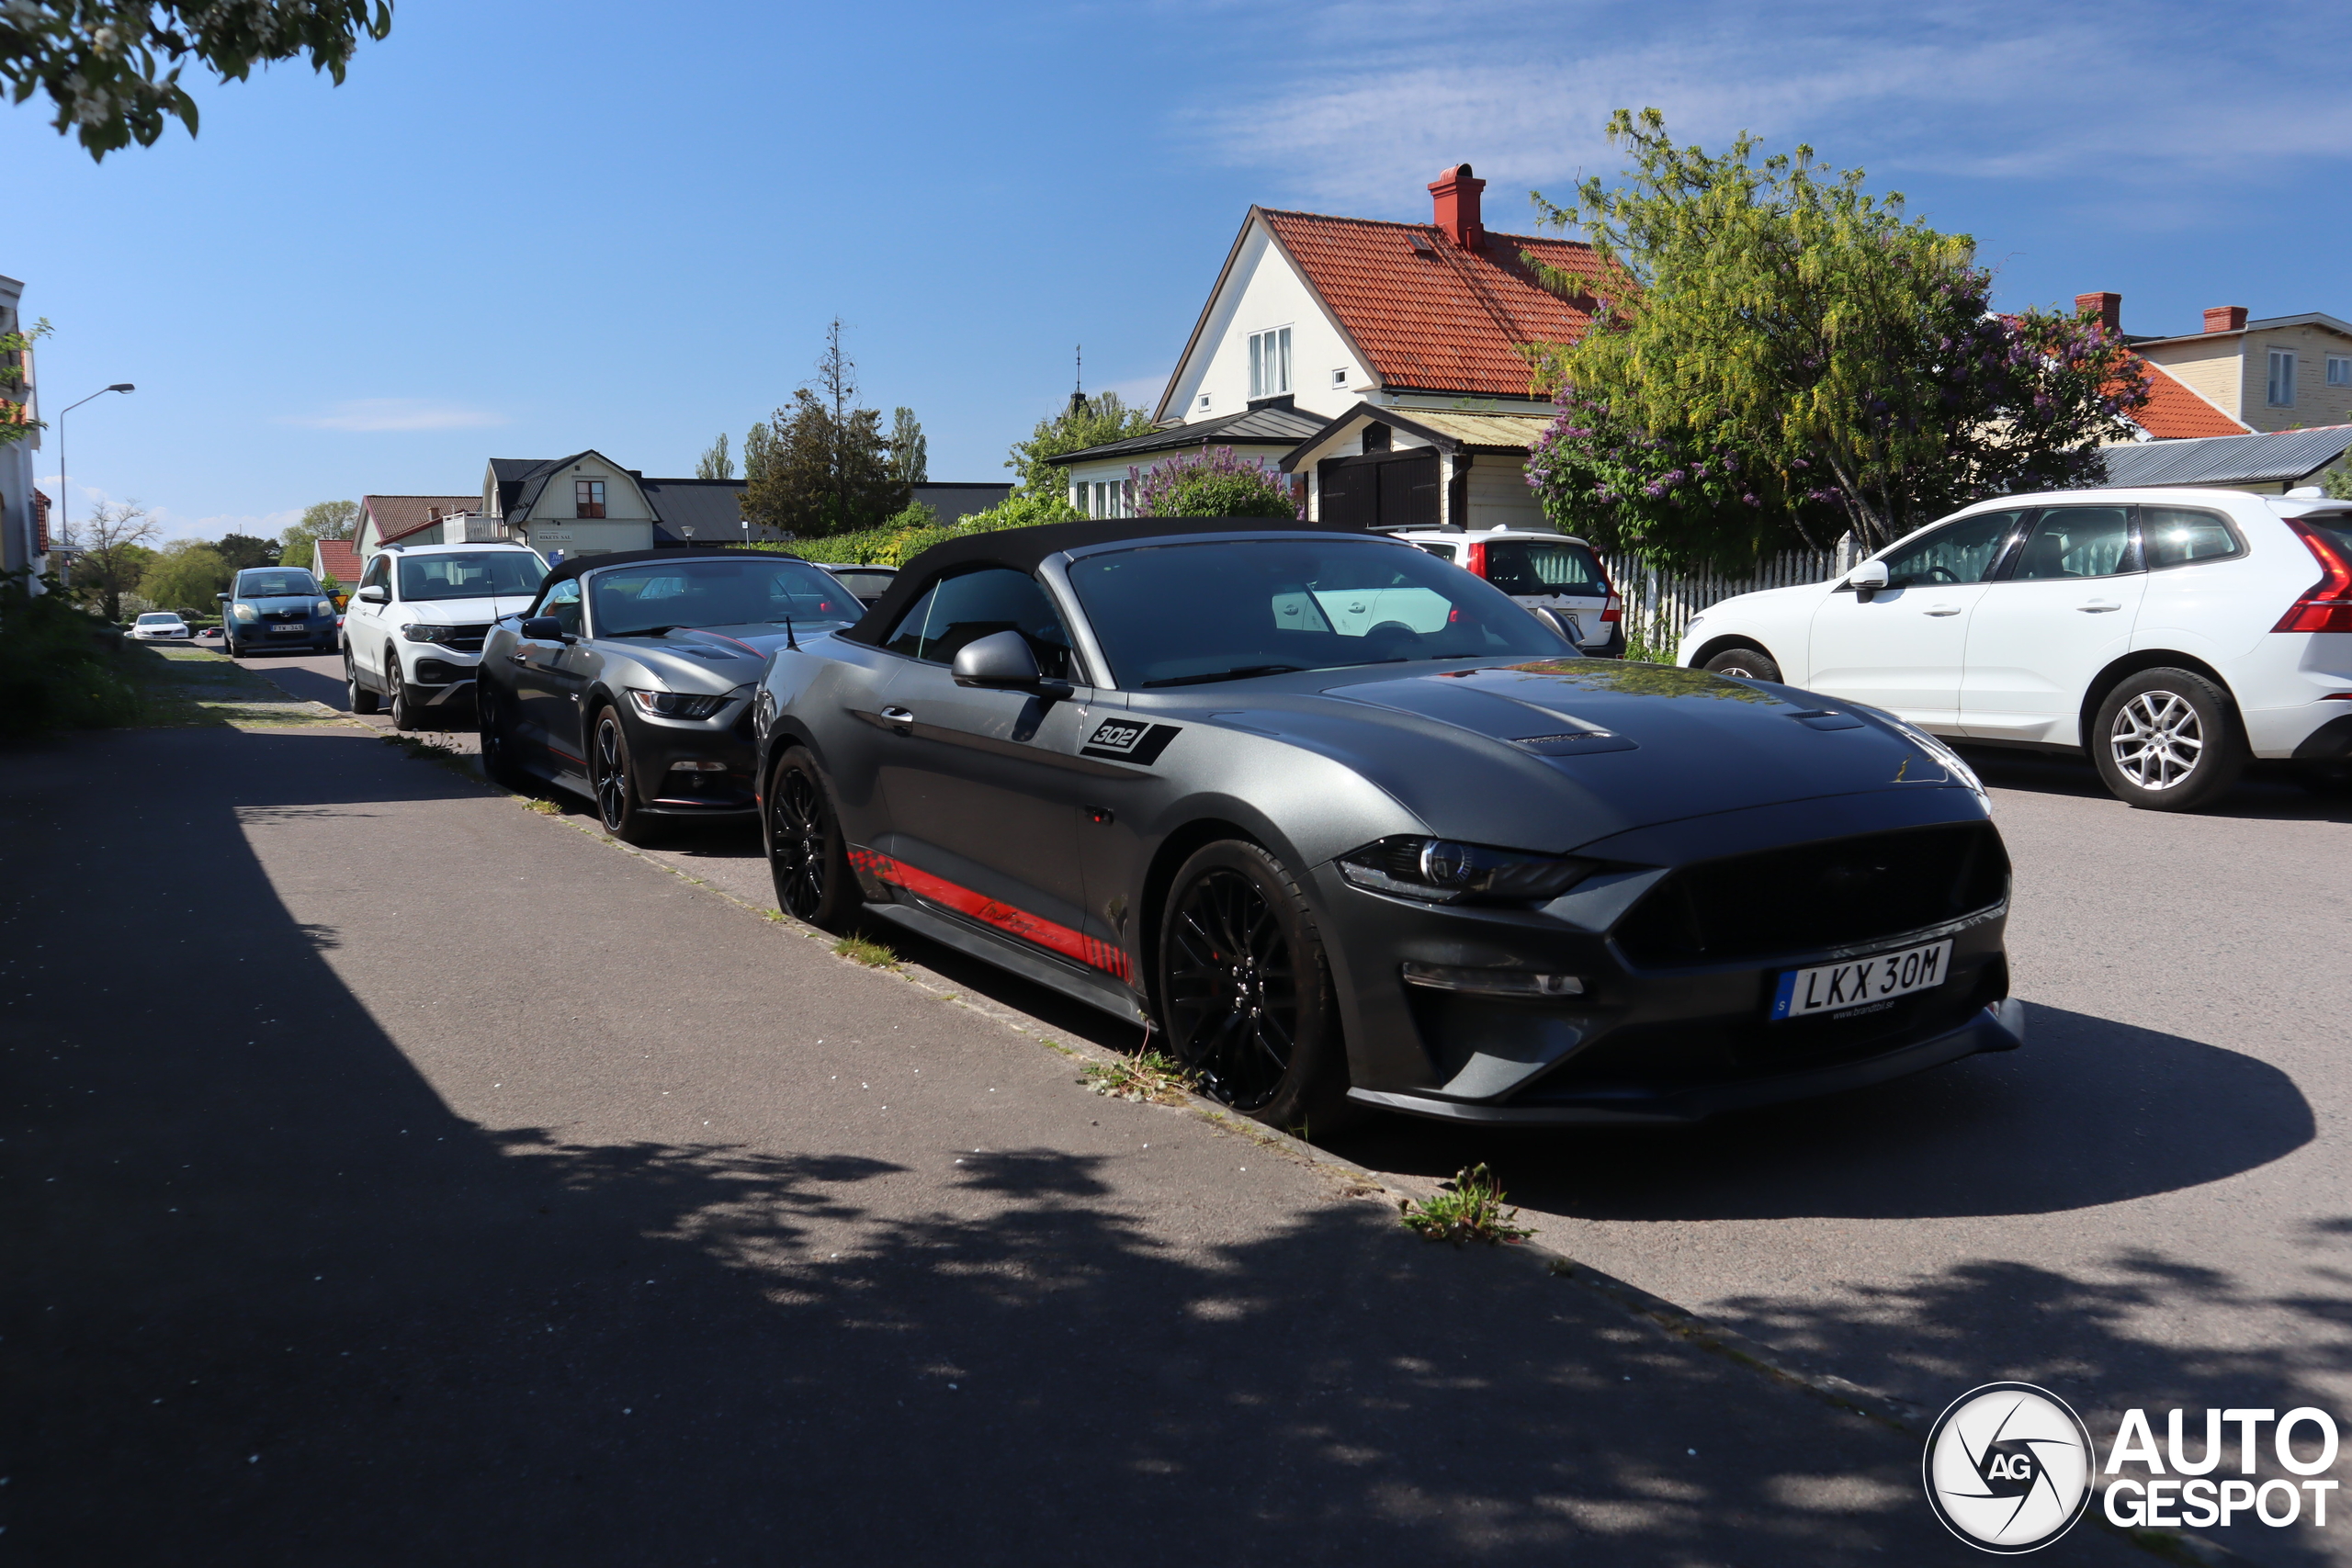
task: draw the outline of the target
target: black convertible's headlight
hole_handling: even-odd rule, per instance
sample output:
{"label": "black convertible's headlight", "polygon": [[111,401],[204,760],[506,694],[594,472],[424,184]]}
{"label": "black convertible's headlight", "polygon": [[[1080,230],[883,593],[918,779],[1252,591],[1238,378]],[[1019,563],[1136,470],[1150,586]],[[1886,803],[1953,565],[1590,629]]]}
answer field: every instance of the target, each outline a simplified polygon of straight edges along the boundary
{"label": "black convertible's headlight", "polygon": [[679,719],[701,719],[709,717],[729,701],[729,695],[695,694],[631,689],[628,694],[639,711],[647,715]]}
{"label": "black convertible's headlight", "polygon": [[1544,901],[1559,896],[1596,869],[1597,863],[1571,857],[1544,855],[1416,836],[1395,836],[1379,840],[1339,857],[1340,872],[1352,884],[1374,890],[1440,903]]}

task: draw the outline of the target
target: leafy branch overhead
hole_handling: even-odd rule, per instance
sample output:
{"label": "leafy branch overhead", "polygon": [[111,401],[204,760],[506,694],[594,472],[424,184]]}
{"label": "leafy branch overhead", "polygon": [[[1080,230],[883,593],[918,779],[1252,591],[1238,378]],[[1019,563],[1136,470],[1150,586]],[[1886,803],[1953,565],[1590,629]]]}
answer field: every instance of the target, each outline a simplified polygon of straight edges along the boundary
{"label": "leafy branch overhead", "polygon": [[[1593,326],[1577,343],[1531,347],[1540,380],[1558,389],[1563,412],[1530,461],[1531,482],[1555,520],[1668,566],[1735,566],[1778,542],[1822,546],[1848,528],[1872,548],[1970,501],[2011,490],[2069,487],[2096,478],[2098,446],[2130,434],[2129,416],[2146,400],[2145,375],[2120,339],[2094,317],[2033,309],[2005,316],[1991,309],[1992,274],[1973,264],[1973,242],[1906,217],[1901,194],[1870,195],[1861,170],[1830,171],[1808,147],[1760,158],[1758,140],[1743,135],[1720,155],[1673,144],[1657,110],[1613,115],[1609,133],[1630,155],[1623,184],[1587,180],[1566,206],[1534,197],[1546,223],[1580,231],[1622,282],[1620,298],[1592,300]],[[1546,272],[1554,288],[1581,294],[1591,280]]]}
{"label": "leafy branch overhead", "polygon": [[244,80],[254,68],[308,55],[312,67],[341,84],[359,41],[387,37],[393,20],[390,0],[8,0],[0,6],[0,75],[18,105],[40,91],[56,108],[52,123],[61,135],[72,130],[95,160],[132,141],[151,146],[175,118],[194,135],[198,122],[198,106],[179,82],[191,59],[224,80]]}

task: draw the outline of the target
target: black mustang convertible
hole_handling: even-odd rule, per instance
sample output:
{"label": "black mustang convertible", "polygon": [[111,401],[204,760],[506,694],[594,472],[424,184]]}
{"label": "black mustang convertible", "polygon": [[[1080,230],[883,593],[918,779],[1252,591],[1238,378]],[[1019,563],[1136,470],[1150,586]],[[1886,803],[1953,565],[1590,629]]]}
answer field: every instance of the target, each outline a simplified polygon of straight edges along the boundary
{"label": "black mustang convertible", "polygon": [[762,818],[780,904],[798,919],[837,925],[861,908],[1159,1031],[1212,1094],[1269,1122],[1323,1126],[1351,1104],[1486,1122],[1660,1123],[1871,1083],[2021,1042],[2002,944],[2010,867],[1977,780],[1942,743],[1885,715],[1777,685],[1675,668],[1589,659],[1488,584],[1404,542],[1306,525],[1242,533],[1229,521],[1134,520],[1034,527],[952,540],[913,559],[861,621],[774,652],[753,704]]}

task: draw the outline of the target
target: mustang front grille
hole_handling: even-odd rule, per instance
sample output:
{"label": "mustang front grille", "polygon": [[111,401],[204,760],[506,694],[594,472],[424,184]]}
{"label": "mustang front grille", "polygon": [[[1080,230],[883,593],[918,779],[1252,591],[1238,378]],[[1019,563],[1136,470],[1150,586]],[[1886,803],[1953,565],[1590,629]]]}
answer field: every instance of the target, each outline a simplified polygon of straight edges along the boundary
{"label": "mustang front grille", "polygon": [[1935,925],[1998,905],[2007,894],[2009,866],[1997,834],[1989,823],[1967,823],[1866,835],[1724,858],[1679,868],[1662,880],[1620,921],[1613,934],[1625,957],[1642,968],[1724,964],[1857,944]]}

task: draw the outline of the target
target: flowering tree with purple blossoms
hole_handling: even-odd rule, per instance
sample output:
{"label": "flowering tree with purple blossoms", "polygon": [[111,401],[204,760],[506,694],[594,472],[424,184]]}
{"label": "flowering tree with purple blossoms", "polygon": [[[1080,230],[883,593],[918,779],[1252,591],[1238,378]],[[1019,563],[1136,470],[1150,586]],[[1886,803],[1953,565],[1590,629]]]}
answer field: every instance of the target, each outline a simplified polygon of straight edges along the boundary
{"label": "flowering tree with purple blossoms", "polygon": [[[1733,565],[1780,538],[1822,547],[1845,528],[1872,549],[1968,502],[2008,491],[2098,482],[2099,446],[2130,435],[2129,416],[2146,400],[2146,376],[2121,340],[2091,317],[2034,309],[2008,317],[1991,310],[1991,275],[1973,264],[1973,242],[1905,218],[1901,195],[1869,196],[1860,169],[1832,175],[1805,147],[1758,160],[1757,140],[1743,135],[1722,156],[1672,144],[1656,110],[1616,113],[1609,130],[1632,159],[1622,186],[1587,180],[1571,206],[1534,198],[1548,223],[1580,229],[1623,280],[1620,298],[1600,301],[1592,329],[1576,344],[1531,346],[1540,378],[1560,390],[1562,412],[1531,461],[1531,480],[1551,514],[1665,566]],[[1589,279],[1545,275],[1563,292],[1587,293]]]}
{"label": "flowering tree with purple blossoms", "polygon": [[1230,448],[1204,446],[1198,453],[1178,453],[1145,470],[1131,466],[1127,497],[1137,516],[1249,517],[1295,519],[1304,514],[1292,479],[1257,458],[1239,459]]}

